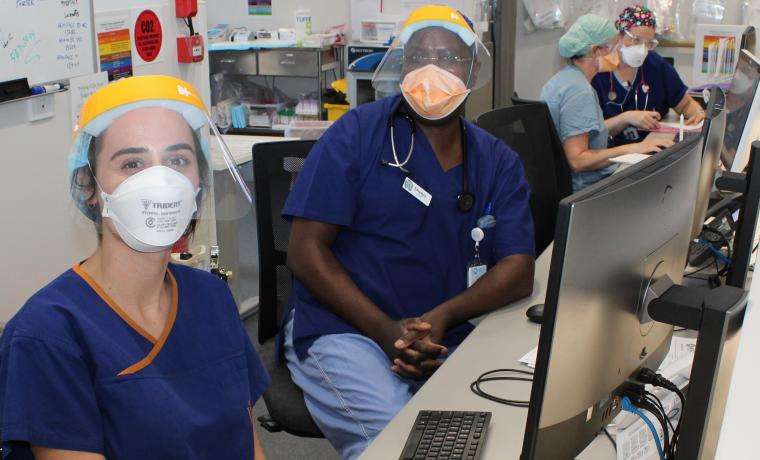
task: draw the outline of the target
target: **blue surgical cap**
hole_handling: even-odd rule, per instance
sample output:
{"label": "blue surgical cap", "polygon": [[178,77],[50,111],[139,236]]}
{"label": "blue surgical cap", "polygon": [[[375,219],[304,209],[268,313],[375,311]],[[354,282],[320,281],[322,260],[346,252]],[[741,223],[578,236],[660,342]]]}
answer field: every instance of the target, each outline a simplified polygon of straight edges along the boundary
{"label": "blue surgical cap", "polygon": [[586,55],[592,46],[601,46],[614,37],[618,32],[611,21],[595,14],[586,14],[578,19],[560,39],[558,44],[559,52],[562,57],[568,58]]}

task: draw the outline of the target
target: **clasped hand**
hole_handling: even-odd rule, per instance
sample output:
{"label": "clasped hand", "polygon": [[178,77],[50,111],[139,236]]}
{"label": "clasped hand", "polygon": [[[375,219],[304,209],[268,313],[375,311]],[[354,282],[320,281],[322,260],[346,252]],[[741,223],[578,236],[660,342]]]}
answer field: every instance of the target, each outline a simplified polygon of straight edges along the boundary
{"label": "clasped hand", "polygon": [[382,335],[381,346],[392,362],[391,370],[402,376],[418,380],[429,377],[443,362],[442,358],[447,354],[448,349],[440,343],[445,332],[445,327],[437,321],[434,321],[424,318],[407,318],[392,322],[385,326]]}

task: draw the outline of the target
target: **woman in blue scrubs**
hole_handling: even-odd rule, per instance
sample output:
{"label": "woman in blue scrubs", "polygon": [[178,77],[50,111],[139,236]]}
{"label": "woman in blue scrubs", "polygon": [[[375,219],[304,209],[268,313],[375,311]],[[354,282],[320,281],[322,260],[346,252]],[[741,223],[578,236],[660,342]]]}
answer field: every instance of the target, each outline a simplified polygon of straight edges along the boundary
{"label": "woman in blue scrubs", "polygon": [[547,104],[572,171],[573,190],[578,191],[595,183],[614,173],[617,167],[610,159],[630,153],[651,153],[673,144],[671,141],[645,139],[638,143],[608,148],[609,135],[615,135],[629,125],[627,118],[622,115],[605,120],[599,105],[599,100],[590,82],[599,71],[607,56],[615,52],[618,42],[617,32],[611,21],[596,15],[588,14],[580,17],[560,39],[558,45],[560,55],[568,60],[568,64],[550,79],[542,88],[540,99]]}
{"label": "woman in blue scrubs", "polygon": [[181,80],[160,75],[121,79],[96,92],[84,104],[70,162],[71,193],[77,205],[93,221],[98,232],[98,246],[92,255],[35,293],[7,325],[0,343],[0,412],[4,459],[239,459],[264,458],[254,431],[252,407],[268,385],[268,377],[238,317],[236,305],[226,284],[207,272],[169,263],[172,243],[194,231],[202,198],[209,193],[209,149],[202,137],[208,118],[194,88]]}
{"label": "woman in blue scrubs", "polygon": [[658,127],[658,121],[672,109],[677,113],[684,115],[686,124],[695,124],[704,120],[704,110],[687,92],[688,88],[683,82],[674,67],[654,51],[659,42],[655,39],[656,19],[653,12],[644,6],[637,5],[624,10],[615,24],[620,36],[619,64],[614,71],[598,73],[591,82],[598,96],[605,119],[622,116],[628,118],[628,126],[614,137],[610,143],[611,147],[637,142],[644,138],[648,131]]}

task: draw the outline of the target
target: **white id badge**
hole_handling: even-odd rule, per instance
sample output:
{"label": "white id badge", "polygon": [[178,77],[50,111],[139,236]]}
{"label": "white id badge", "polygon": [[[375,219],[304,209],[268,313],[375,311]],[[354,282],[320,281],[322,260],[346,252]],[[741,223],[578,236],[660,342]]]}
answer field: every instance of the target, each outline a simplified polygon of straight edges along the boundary
{"label": "white id badge", "polygon": [[478,280],[480,278],[487,272],[487,267],[484,263],[480,265],[475,265],[468,267],[467,280],[467,286],[468,288],[475,284]]}
{"label": "white id badge", "polygon": [[406,177],[401,187],[426,206],[430,205],[433,196],[413,181],[408,177]]}

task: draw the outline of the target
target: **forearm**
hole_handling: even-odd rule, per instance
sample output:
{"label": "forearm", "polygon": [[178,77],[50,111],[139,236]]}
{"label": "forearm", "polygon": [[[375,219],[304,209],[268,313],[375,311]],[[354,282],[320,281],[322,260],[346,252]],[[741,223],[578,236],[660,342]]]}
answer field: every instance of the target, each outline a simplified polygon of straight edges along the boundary
{"label": "forearm", "polygon": [[502,259],[471,287],[458,295],[441,304],[421,318],[434,323],[441,321],[449,328],[492,311],[505,305],[531,295],[533,288],[535,258],[527,255],[513,255]]}
{"label": "forearm", "polygon": [[254,426],[253,433],[254,455],[254,460],[266,460],[266,458],[258,436]]}
{"label": "forearm", "polygon": [[704,110],[702,108],[690,95],[685,95],[682,100],[674,110],[678,113],[683,115],[687,118],[691,118],[697,115]]}
{"label": "forearm", "polygon": [[326,306],[335,314],[356,328],[367,336],[378,342],[377,332],[382,328],[377,326],[393,321],[365,295],[361,291],[350,277],[343,266],[328,246],[318,241],[307,241],[295,244],[291,241],[291,248],[289,252],[288,264],[295,277],[304,285],[317,300]]}
{"label": "forearm", "polygon": [[602,149],[596,150],[588,149],[575,156],[572,160],[569,160],[571,167],[577,172],[597,170],[605,167],[611,165],[610,159],[624,154],[631,153],[631,149],[630,144],[606,149]]}
{"label": "forearm", "polygon": [[609,135],[614,137],[625,129],[630,125],[627,112],[623,112],[616,116],[609,118],[604,121],[605,126],[609,133]]}
{"label": "forearm", "polygon": [[32,445],[31,448],[33,456],[37,460],[105,460],[105,457],[101,454],[93,453],[89,452],[75,451],[48,448]]}

